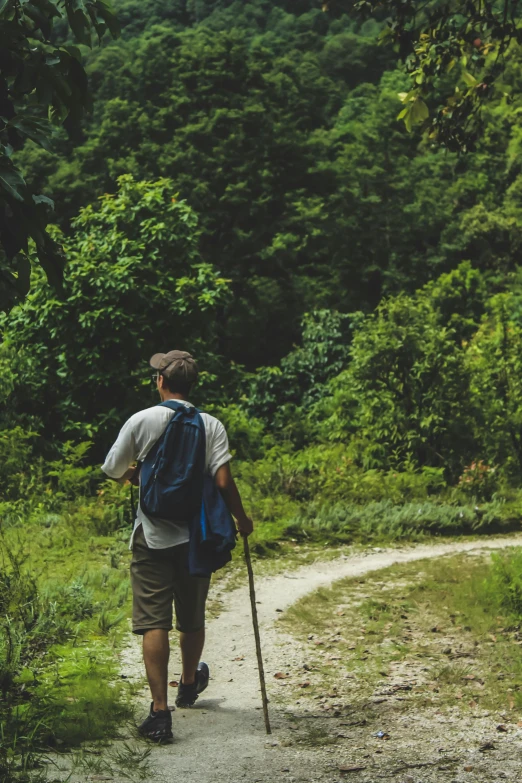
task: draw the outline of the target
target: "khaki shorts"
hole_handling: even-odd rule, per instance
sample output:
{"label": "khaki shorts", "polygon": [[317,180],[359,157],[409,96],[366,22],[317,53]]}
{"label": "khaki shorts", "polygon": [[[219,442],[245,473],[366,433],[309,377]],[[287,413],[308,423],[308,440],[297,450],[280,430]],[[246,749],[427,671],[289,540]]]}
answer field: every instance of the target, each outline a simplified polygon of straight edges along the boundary
{"label": "khaki shorts", "polygon": [[148,549],[141,525],[135,532],[132,547],[133,554],[130,568],[133,597],[132,625],[134,634],[144,634],[147,630],[158,629],[172,630],[173,624],[173,601],[175,608],[177,630],[183,632],[196,632],[205,627],[205,606],[210,582],[210,578],[190,576],[188,569],[188,543],[164,549]]}

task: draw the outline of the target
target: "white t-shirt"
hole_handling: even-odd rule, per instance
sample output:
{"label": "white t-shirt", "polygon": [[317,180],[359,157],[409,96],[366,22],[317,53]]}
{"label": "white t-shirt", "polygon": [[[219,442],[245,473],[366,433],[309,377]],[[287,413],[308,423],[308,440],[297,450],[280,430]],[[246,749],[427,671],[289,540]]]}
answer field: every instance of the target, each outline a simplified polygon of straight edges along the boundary
{"label": "white t-shirt", "polygon": [[[174,413],[171,409],[161,406],[155,406],[141,411],[131,416],[122,428],[101,469],[111,478],[119,480],[136,460],[142,461],[150,449],[161,436]],[[175,523],[171,521],[157,520],[151,521],[143,512],[139,504],[130,545],[131,547],[135,531],[141,523],[147,546],[152,549],[161,549],[182,544],[189,541],[188,523]],[[232,458],[229,449],[228,437],[224,426],[217,418],[205,413],[201,413],[206,435],[206,469],[213,477],[218,469]],[[183,401],[185,405],[192,407],[191,403]]]}

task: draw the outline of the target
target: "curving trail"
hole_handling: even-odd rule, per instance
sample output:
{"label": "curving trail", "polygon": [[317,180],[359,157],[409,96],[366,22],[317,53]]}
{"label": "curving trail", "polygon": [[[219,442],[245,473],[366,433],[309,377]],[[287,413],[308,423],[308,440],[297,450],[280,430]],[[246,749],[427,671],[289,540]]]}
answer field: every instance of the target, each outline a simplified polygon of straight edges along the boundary
{"label": "curving trail", "polygon": [[[223,783],[256,782],[336,780],[326,770],[321,756],[314,750],[281,745],[277,734],[282,722],[275,706],[271,707],[272,737],[267,737],[264,731],[247,585],[221,597],[225,604],[220,616],[208,624],[207,644],[204,657],[210,665],[212,678],[209,687],[193,709],[173,712],[174,744],[152,750],[153,773],[149,779],[166,783]],[[345,577],[359,576],[394,564],[458,553],[499,549],[522,545],[522,536],[518,536],[412,547],[401,549],[385,549],[306,566],[290,573],[262,579],[257,586],[257,596],[268,688],[274,693],[277,689],[272,675],[283,667],[293,652],[290,638],[279,633],[275,624],[280,612],[308,593]],[[122,655],[123,670],[131,677],[143,677],[140,649],[134,640]],[[179,672],[179,660],[174,650],[170,670],[173,677]],[[149,705],[144,689],[143,714]]]}

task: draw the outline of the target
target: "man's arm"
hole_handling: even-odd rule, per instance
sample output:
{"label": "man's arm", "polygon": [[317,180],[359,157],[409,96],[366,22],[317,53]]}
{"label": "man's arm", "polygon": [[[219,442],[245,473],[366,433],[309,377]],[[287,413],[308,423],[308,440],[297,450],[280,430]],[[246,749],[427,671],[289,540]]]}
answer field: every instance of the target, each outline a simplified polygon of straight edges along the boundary
{"label": "man's arm", "polygon": [[129,480],[134,476],[136,469],[133,465],[137,456],[137,450],[130,420],[123,426],[116,441],[109,452],[101,469],[106,473],[108,477],[122,484]]}
{"label": "man's arm", "polygon": [[246,536],[250,535],[253,530],[253,521],[245,513],[239,491],[231,473],[230,465],[228,462],[218,468],[215,477],[215,482],[222,495],[229,510],[235,519],[239,533]]}

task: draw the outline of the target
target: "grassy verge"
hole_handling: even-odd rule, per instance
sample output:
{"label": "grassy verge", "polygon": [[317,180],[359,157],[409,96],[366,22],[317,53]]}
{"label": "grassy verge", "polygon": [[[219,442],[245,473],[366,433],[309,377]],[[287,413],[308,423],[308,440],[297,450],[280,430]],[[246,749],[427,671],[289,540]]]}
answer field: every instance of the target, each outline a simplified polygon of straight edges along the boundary
{"label": "grassy verge", "polygon": [[488,556],[457,556],[394,566],[359,579],[343,580],[330,589],[322,589],[296,603],[281,620],[283,627],[301,641],[304,669],[282,673],[294,699],[309,710],[325,714],[363,711],[386,701],[393,705],[394,714],[432,708],[443,710],[457,706],[460,712],[497,711],[506,715],[506,720],[519,721],[522,714],[522,555],[518,549],[508,554]]}
{"label": "grassy verge", "polygon": [[317,758],[334,779],[348,779],[361,783],[391,779],[437,783],[466,780],[475,783],[491,780],[517,781],[520,776],[518,750],[522,735],[522,552],[515,548],[501,555],[462,555],[400,565],[359,578],[340,581],[330,589],[322,589],[298,602],[279,619],[286,662],[280,671],[271,673],[271,697],[284,717],[282,743],[313,747]]}
{"label": "grassy verge", "polygon": [[132,715],[132,692],[127,682],[120,677],[116,652],[128,626],[130,593],[128,575],[128,530],[104,530],[95,506],[90,508],[70,505],[58,513],[31,514],[25,524],[14,523],[12,518],[0,529],[0,610],[0,686],[2,693],[0,712],[2,739],[0,746],[0,777],[1,781],[32,780],[47,753],[60,753],[87,741],[104,740],[117,734],[119,726]]}

